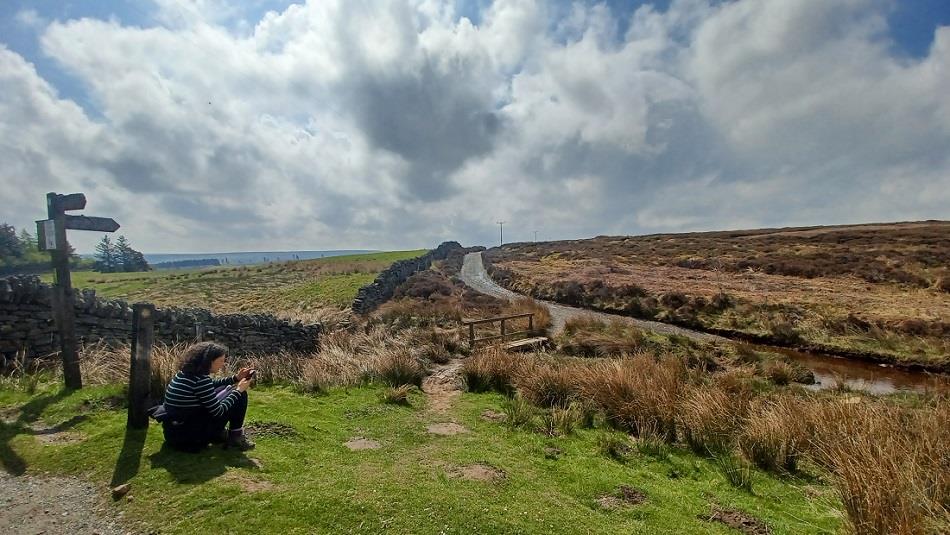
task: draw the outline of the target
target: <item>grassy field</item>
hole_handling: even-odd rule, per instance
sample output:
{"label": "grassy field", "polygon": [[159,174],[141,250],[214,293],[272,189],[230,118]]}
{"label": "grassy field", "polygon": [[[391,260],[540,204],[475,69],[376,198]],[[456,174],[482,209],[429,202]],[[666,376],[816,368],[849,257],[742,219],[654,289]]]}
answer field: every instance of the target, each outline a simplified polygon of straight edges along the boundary
{"label": "grassy field", "polygon": [[[422,393],[411,393],[411,407],[381,403],[382,386],[335,388],[319,396],[306,396],[278,386],[252,391],[249,423],[272,431],[256,438],[259,447],[247,456],[215,447],[194,456],[162,450],[160,428],[153,425],[145,435],[126,435],[124,410],[110,408],[109,400],[120,394],[118,386],[101,386],[67,394],[43,385],[33,396],[14,390],[0,390],[0,405],[7,422],[0,425],[0,460],[8,472],[75,474],[95,482],[105,496],[110,485],[131,480],[133,500],[111,504],[135,528],[166,533],[193,533],[197,522],[205,531],[219,533],[311,533],[316,532],[387,533],[731,533],[722,523],[707,521],[714,506],[747,513],[770,525],[775,533],[835,533],[843,521],[833,488],[814,478],[784,478],[756,472],[753,494],[731,487],[712,461],[675,448],[656,455],[636,454],[621,463],[597,452],[603,430],[580,429],[568,436],[554,437],[526,430],[513,430],[480,417],[486,410],[501,411],[505,400],[498,394],[463,394],[446,414],[429,411]],[[70,429],[73,441],[46,444],[28,431],[34,421],[63,422],[79,414],[85,418]],[[470,430],[450,437],[426,433],[427,424],[451,420]],[[343,444],[354,437],[374,439],[382,446],[377,450],[350,451]],[[499,471],[494,479],[467,479],[465,467],[483,465]],[[646,497],[641,504],[624,504],[620,485],[635,489]]]}
{"label": "grassy field", "polygon": [[[73,273],[73,287],[94,289],[100,296],[131,301],[145,301],[154,303],[158,306],[201,307],[220,313],[249,312],[263,312],[290,314],[304,312],[325,306],[347,307],[356,294],[358,288],[373,281],[377,274],[395,261],[418,256],[425,250],[414,250],[341,256],[319,259],[271,263],[254,266],[221,267],[181,270],[164,270],[141,273],[112,273],[80,272]],[[44,280],[50,282],[52,275],[45,275]]]}
{"label": "grassy field", "polygon": [[658,235],[635,237],[599,237],[589,240],[512,244],[486,252],[494,278],[515,291],[545,299],[700,327],[750,334],[781,345],[829,349],[874,355],[893,362],[950,370],[950,222],[914,223]]}

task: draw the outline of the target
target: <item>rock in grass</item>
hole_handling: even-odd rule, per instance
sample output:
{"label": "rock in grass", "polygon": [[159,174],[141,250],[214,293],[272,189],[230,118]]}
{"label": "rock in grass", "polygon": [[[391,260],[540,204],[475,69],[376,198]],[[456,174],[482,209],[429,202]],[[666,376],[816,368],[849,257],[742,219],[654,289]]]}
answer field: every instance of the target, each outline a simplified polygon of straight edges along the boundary
{"label": "rock in grass", "polygon": [[111,489],[112,496],[114,500],[118,500],[127,494],[131,489],[131,483],[126,483],[117,486]]}

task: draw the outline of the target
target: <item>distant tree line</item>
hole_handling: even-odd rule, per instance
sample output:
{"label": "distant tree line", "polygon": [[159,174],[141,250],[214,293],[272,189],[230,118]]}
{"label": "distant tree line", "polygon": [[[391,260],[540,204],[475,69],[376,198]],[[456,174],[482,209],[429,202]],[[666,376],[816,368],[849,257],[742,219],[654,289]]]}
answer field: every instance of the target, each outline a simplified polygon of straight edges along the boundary
{"label": "distant tree line", "polygon": [[142,253],[132,248],[130,243],[124,235],[120,235],[114,243],[105,235],[96,247],[94,270],[107,273],[116,272],[126,272],[149,271],[151,268]]}
{"label": "distant tree line", "polygon": [[[51,270],[50,256],[47,252],[39,250],[36,238],[25,229],[18,233],[14,226],[4,223],[0,223],[0,275],[35,273]],[[76,254],[74,248],[67,242],[71,265],[72,269],[87,269],[91,266],[91,262],[83,260]]]}

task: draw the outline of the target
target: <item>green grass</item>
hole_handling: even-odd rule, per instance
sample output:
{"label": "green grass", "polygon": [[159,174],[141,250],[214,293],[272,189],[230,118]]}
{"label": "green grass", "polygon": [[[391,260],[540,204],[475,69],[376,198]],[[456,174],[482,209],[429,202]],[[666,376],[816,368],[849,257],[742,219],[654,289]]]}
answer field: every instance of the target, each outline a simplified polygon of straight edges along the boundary
{"label": "green grass", "polygon": [[[379,272],[398,260],[417,257],[426,250],[413,250],[349,255],[311,260],[290,261],[249,266],[222,266],[196,269],[166,270],[138,273],[103,273],[84,271],[72,273],[73,287],[94,289],[102,297],[122,299],[130,302],[145,301],[161,306],[189,306],[209,308],[220,313],[252,311],[277,313],[303,311],[324,306],[346,306],[353,300],[359,287],[372,281]],[[51,282],[51,274],[40,277],[46,282]]]}
{"label": "green grass", "polygon": [[[505,398],[495,394],[462,394],[447,415],[427,412],[421,393],[412,393],[410,407],[381,403],[382,386],[330,390],[322,396],[302,396],[279,386],[252,391],[248,421],[273,421],[294,427],[297,437],[260,437],[257,448],[247,456],[215,447],[195,456],[162,450],[161,429],[154,423],[145,434],[126,434],[124,409],[111,409],[101,400],[122,394],[119,387],[94,387],[67,394],[47,383],[32,397],[12,387],[0,391],[0,411],[7,423],[0,424],[0,461],[9,472],[72,474],[87,478],[106,494],[109,485],[130,481],[134,500],[108,503],[113,512],[124,511],[125,520],[164,533],[193,533],[196,523],[207,532],[256,533],[312,533],[316,532],[391,533],[730,533],[723,525],[702,521],[713,503],[742,510],[769,523],[775,533],[835,533],[843,517],[833,491],[820,483],[778,478],[755,471],[752,494],[730,486],[713,462],[676,448],[661,456],[632,455],[623,464],[598,453],[597,440],[603,429],[579,430],[570,436],[553,438],[528,430],[514,430],[478,417],[485,409],[500,410]],[[32,421],[61,422],[81,413],[89,417],[70,428],[86,438],[80,443],[42,446],[24,427]],[[610,511],[600,508],[597,497],[613,493],[621,483],[644,491],[647,502]],[[501,482],[467,481],[450,476],[451,468],[476,463],[488,464],[506,473]],[[431,436],[424,431],[428,423],[453,419],[472,431],[454,436]],[[382,449],[352,452],[343,443],[358,436],[380,441]],[[261,490],[243,490],[252,482]],[[552,447],[561,450],[558,455],[547,454]],[[259,470],[248,458],[260,461]]]}

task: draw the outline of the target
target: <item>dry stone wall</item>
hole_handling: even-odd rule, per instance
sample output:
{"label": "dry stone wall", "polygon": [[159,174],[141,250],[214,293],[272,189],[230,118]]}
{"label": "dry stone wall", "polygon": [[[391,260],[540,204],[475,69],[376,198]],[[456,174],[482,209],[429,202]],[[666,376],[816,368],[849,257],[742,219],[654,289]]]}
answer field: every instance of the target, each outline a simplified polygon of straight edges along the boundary
{"label": "dry stone wall", "polygon": [[359,289],[357,296],[354,300],[352,306],[353,311],[358,314],[366,314],[374,310],[393,296],[395,289],[412,275],[418,272],[428,269],[434,260],[445,260],[451,252],[463,249],[459,242],[449,241],[441,244],[436,248],[418,257],[395,262],[388,268],[380,273],[373,282]]}
{"label": "dry stone wall", "polygon": [[[322,326],[318,324],[305,324],[283,320],[267,314],[228,314],[216,315],[205,309],[168,308],[157,310],[155,318],[155,341],[167,343],[190,342],[200,339],[212,339],[228,345],[233,354],[271,353],[283,350],[317,351]],[[50,307],[51,288],[34,276],[0,278],[0,354],[5,362],[13,359],[18,352],[25,351],[27,359],[58,352],[59,338]],[[98,298],[93,290],[76,290],[75,295],[76,331],[80,341],[87,344],[102,341],[109,343],[128,343],[131,337],[131,306],[123,301]]]}

